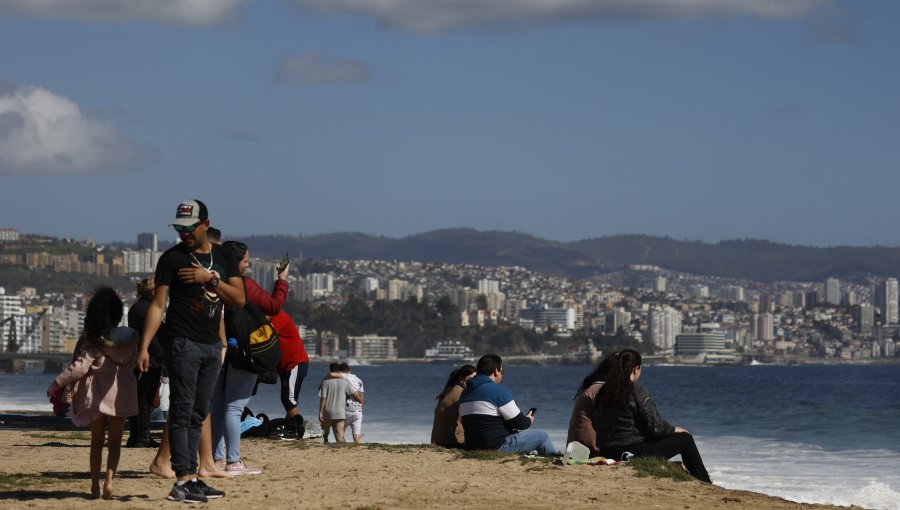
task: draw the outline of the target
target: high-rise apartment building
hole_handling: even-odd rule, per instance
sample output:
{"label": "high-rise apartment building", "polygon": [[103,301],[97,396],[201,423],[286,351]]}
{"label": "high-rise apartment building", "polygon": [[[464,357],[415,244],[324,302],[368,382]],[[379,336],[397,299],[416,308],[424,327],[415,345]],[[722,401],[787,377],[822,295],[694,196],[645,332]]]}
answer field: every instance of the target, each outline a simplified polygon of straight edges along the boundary
{"label": "high-rise apartment building", "polygon": [[900,312],[898,312],[898,280],[895,278],[889,278],[877,284],[874,292],[875,296],[874,303],[879,309],[881,313],[882,323],[886,325],[892,325],[900,323]]}
{"label": "high-rise apartment building", "polygon": [[653,291],[659,293],[663,293],[667,292],[667,280],[665,277],[659,276],[655,278]]}
{"label": "high-rise apartment building", "polygon": [[874,326],[874,307],[869,304],[861,304],[856,307],[855,312],[855,316],[857,328],[860,333],[866,335],[872,334]]}
{"label": "high-rise apartment building", "polygon": [[477,290],[478,294],[482,294],[487,295],[493,293],[500,293],[499,281],[490,279],[483,279],[478,281],[477,286]]}
{"label": "high-rise apartment building", "polygon": [[824,285],[824,295],[825,303],[833,305],[839,305],[841,301],[840,281],[835,278],[826,278]]}
{"label": "high-rise apartment building", "polygon": [[650,309],[648,316],[648,331],[653,344],[659,348],[665,350],[673,350],[676,336],[681,333],[682,321],[682,316],[681,312],[670,307],[666,306],[655,306]]}
{"label": "high-rise apartment building", "polygon": [[139,233],[137,236],[137,240],[138,250],[149,250],[153,252],[158,251],[158,239],[156,233]]}
{"label": "high-rise apartment building", "polygon": [[761,342],[770,342],[774,340],[774,316],[770,313],[761,313],[755,316],[756,324],[756,332],[757,336],[756,339]]}

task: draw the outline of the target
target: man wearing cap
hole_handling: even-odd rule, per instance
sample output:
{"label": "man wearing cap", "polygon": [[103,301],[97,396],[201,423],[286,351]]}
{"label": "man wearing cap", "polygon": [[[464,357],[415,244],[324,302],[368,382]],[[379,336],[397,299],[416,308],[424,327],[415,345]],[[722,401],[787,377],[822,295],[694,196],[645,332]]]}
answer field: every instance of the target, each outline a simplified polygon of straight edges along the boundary
{"label": "man wearing cap", "polygon": [[[158,329],[170,386],[169,433],[172,466],[178,480],[166,498],[173,501],[204,502],[211,498],[224,497],[224,492],[212,488],[197,478],[199,440],[202,424],[208,413],[213,388],[218,376],[226,343],[224,330],[223,305],[242,307],[246,301],[237,262],[222,247],[208,242],[207,231],[210,226],[207,208],[203,202],[193,199],[179,203],[173,225],[182,241],[162,254],[158,262],[155,275],[155,294],[147,312],[137,363],[142,372],[148,371],[150,358],[148,348]],[[164,311],[167,319],[160,331],[160,325]]]}

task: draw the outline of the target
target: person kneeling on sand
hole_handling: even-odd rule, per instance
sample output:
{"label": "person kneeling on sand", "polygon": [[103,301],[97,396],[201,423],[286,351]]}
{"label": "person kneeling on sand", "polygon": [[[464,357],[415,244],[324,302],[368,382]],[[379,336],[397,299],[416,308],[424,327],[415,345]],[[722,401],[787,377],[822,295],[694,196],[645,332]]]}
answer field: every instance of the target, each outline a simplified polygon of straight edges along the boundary
{"label": "person kneeling on sand", "polygon": [[497,450],[509,453],[529,453],[536,450],[539,455],[557,455],[558,451],[546,431],[530,428],[536,418],[531,410],[527,415],[520,411],[508,390],[499,384],[503,377],[504,371],[501,358],[497,355],[489,354],[481,357],[476,366],[477,375],[468,381],[460,397],[459,410],[465,436],[465,449],[470,450]]}

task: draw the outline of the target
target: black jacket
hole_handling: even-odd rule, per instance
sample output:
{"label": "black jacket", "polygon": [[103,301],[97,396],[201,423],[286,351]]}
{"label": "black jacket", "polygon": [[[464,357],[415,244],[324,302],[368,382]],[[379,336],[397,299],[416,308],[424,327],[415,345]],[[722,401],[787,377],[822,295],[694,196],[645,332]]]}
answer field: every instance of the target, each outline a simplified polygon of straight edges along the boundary
{"label": "black jacket", "polygon": [[674,433],[675,428],[661,417],[655,403],[647,390],[638,383],[633,383],[632,393],[626,405],[622,406],[606,406],[602,399],[602,389],[597,398],[598,405],[595,417],[595,427],[597,431],[597,445],[600,450],[621,448],[644,441],[648,439],[668,436]]}

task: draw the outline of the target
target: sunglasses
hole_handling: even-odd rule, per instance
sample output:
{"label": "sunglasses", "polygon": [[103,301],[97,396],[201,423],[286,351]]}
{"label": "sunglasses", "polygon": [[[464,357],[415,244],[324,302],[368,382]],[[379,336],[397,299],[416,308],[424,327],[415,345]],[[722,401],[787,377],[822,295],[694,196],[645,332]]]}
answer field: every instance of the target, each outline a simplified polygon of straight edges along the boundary
{"label": "sunglasses", "polygon": [[195,230],[202,222],[197,222],[196,224],[190,225],[184,226],[186,225],[173,225],[174,229],[178,232],[194,232]]}

